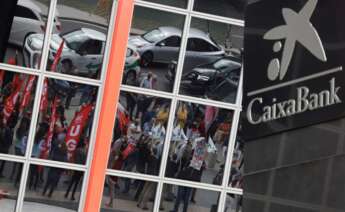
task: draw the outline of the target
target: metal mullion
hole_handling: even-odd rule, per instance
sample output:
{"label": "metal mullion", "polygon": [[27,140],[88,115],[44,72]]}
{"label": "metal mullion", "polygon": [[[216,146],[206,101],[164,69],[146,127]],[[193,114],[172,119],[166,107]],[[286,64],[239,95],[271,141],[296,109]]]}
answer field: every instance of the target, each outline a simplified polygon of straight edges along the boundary
{"label": "metal mullion", "polygon": [[163,5],[156,3],[148,2],[140,0],[135,0],[135,6],[137,6],[154,9],[156,10],[163,11],[176,14],[183,15],[185,16],[188,12],[186,9],[174,7],[173,6]]}
{"label": "metal mullion", "polygon": [[186,101],[197,104],[207,105],[230,110],[239,110],[242,108],[237,105],[235,104],[219,102],[214,100],[208,99],[204,99],[196,97],[189,96],[183,95],[177,95],[177,99],[180,101]]}
{"label": "metal mullion", "polygon": [[46,77],[51,78],[62,80],[66,80],[67,81],[72,82],[89,85],[96,86],[100,86],[101,84],[101,82],[97,80],[86,78],[75,76],[67,75],[60,73],[54,72],[50,72],[46,71],[46,72],[42,74]]}
{"label": "metal mullion", "polygon": [[208,184],[202,184],[197,182],[182,180],[178,179],[166,178],[161,181],[165,184],[170,184],[174,185],[187,187],[199,189],[211,191],[220,192],[223,190],[222,187],[216,185]]}
{"label": "metal mullion", "polygon": [[[159,176],[160,180],[157,186],[156,193],[153,210],[155,212],[159,212],[163,189],[164,185],[165,173],[169,154],[170,142],[172,135],[172,131],[174,127],[173,125],[175,117],[177,105],[177,100],[176,96],[179,90],[180,77],[182,74],[184,60],[187,44],[189,31],[191,20],[189,13],[185,17],[185,21],[182,35],[181,44],[179,55],[177,68],[175,76],[175,80],[173,90],[173,101],[172,99],[168,122],[166,134],[165,143],[163,150],[161,162],[160,167],[160,172]],[[189,0],[187,10],[190,11],[192,10],[194,4],[194,0]]]}
{"label": "metal mullion", "polygon": [[137,87],[125,85],[121,85],[120,90],[122,91],[134,93],[146,95],[159,97],[168,99],[172,99],[173,97],[174,96],[170,93],[162,91],[148,89]]}
{"label": "metal mullion", "polygon": [[104,54],[101,72],[100,83],[101,83],[98,89],[98,95],[96,101],[96,105],[95,107],[90,141],[94,141],[89,143],[88,155],[86,163],[86,172],[85,170],[82,186],[82,191],[80,195],[79,208],[78,212],[82,212],[84,209],[89,181],[90,174],[91,170],[90,171],[91,162],[93,158],[94,154],[94,148],[96,144],[96,134],[99,122],[99,117],[101,109],[101,105],[103,97],[104,89],[104,83],[106,79],[106,75],[109,61],[110,57],[112,38],[112,34],[114,30],[115,26],[115,22],[117,11],[117,0],[115,0],[112,5],[110,18],[108,27],[107,36],[106,46]]}
{"label": "metal mullion", "polygon": [[107,169],[106,174],[107,175],[111,176],[115,176],[123,178],[127,178],[134,179],[142,180],[156,182],[158,183],[161,179],[160,180],[159,176],[151,176],[149,175],[132,172],[128,172],[119,170],[115,170]]}
{"label": "metal mullion", "polygon": [[238,195],[243,195],[243,192],[245,192],[241,189],[233,188],[229,187],[224,190],[228,193],[230,193]]}
{"label": "metal mullion", "polygon": [[24,163],[26,161],[24,157],[14,155],[6,154],[1,153],[0,156],[0,160],[2,160],[12,162],[17,162]]}
{"label": "metal mullion", "polygon": [[34,75],[38,75],[39,74],[38,70],[29,68],[27,68],[19,66],[10,65],[1,63],[0,65],[0,69],[2,70],[15,72],[18,73],[22,73]]}
{"label": "metal mullion", "polygon": [[236,105],[240,106],[241,108],[242,106],[243,90],[243,84],[244,70],[243,65],[242,63],[241,72],[240,79],[237,93],[236,100]]}
{"label": "metal mullion", "polygon": [[37,123],[38,119],[39,109],[39,104],[41,99],[41,95],[43,84],[44,79],[42,73],[46,65],[48,56],[49,47],[50,35],[53,29],[54,20],[57,0],[51,0],[48,14],[47,23],[47,29],[45,33],[45,37],[42,51],[42,55],[40,63],[40,69],[41,73],[38,78],[36,86],[35,97],[29,133],[27,143],[27,147],[25,155],[25,161],[22,167],[22,173],[16,206],[16,212],[21,212],[22,210],[25,195],[26,185],[30,167],[30,159],[33,146]]}
{"label": "metal mullion", "polygon": [[162,179],[164,178],[165,174],[166,166],[169,152],[171,136],[172,136],[172,131],[174,127],[173,125],[175,117],[176,105],[177,105],[176,100],[177,99],[173,99],[171,102],[169,117],[167,127],[164,143],[162,155],[160,165],[159,180],[158,185],[156,191],[156,197],[154,203],[154,210],[152,211],[156,211],[159,212],[160,202],[163,185]]}
{"label": "metal mullion", "polygon": [[219,22],[227,24],[229,24],[244,27],[244,21],[239,19],[229,18],[221,16],[204,13],[200,12],[192,11],[191,14],[192,18],[206,19],[207,20]]}
{"label": "metal mullion", "polygon": [[50,160],[35,158],[31,158],[30,160],[30,164],[33,164],[47,166],[55,167],[67,169],[77,170],[82,171],[86,170],[86,167],[83,165],[76,164],[63,162],[58,161]]}

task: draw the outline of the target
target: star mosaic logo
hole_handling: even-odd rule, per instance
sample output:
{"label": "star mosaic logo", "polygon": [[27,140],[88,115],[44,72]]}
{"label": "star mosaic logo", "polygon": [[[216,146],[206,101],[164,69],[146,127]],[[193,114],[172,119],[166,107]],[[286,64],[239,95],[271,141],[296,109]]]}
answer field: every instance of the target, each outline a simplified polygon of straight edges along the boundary
{"label": "star mosaic logo", "polygon": [[[266,33],[263,38],[266,40],[274,40],[276,41],[273,46],[273,51],[277,53],[282,50],[282,54],[281,61],[277,58],[273,58],[270,62],[268,66],[267,76],[269,80],[273,81],[278,79],[283,80],[288,70],[297,42],[300,44],[319,60],[325,62],[327,61],[327,59],[322,42],[316,30],[310,21],[310,20],[318,2],[318,0],[309,0],[301,10],[299,13],[289,8],[283,8],[282,13],[284,20],[286,24],[279,26],[273,28]],[[282,40],[285,40],[283,47]]]}

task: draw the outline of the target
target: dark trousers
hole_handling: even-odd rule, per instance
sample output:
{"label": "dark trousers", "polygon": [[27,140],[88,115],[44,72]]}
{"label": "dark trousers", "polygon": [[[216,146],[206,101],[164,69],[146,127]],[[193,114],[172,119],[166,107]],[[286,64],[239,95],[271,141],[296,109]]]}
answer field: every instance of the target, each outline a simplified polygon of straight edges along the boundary
{"label": "dark trousers", "polygon": [[73,176],[72,174],[72,178],[69,184],[68,188],[66,192],[65,197],[68,197],[70,191],[73,186],[72,194],[71,198],[74,199],[76,198],[74,196],[77,188],[83,175],[83,172],[78,171],[74,171]]}
{"label": "dark trousers", "polygon": [[29,189],[31,190],[33,186],[34,191],[35,189],[36,191],[37,187],[39,180],[39,175],[40,177],[38,167],[37,165],[31,165],[30,169],[29,184]]}
{"label": "dark trousers", "polygon": [[48,173],[48,177],[42,194],[45,195],[48,189],[50,189],[48,196],[51,197],[54,191],[57,186],[60,179],[61,175],[63,171],[63,169],[57,168],[50,168]]}
{"label": "dark trousers", "polygon": [[180,204],[183,200],[183,212],[187,212],[192,188],[181,186],[179,186],[178,189],[177,196],[174,207],[174,212],[178,212]]}

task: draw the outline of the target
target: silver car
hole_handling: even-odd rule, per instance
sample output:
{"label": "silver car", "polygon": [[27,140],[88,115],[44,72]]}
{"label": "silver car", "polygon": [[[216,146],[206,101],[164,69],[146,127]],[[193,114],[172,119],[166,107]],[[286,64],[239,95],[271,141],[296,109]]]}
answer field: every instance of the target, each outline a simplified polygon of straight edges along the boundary
{"label": "silver car", "polygon": [[[49,55],[49,61],[52,62],[63,39],[65,40],[60,61],[61,61],[57,70],[63,73],[76,74],[90,77],[94,77],[98,75],[101,68],[106,42],[106,36],[104,33],[88,28],[83,28],[61,35],[53,34],[51,39]],[[24,47],[24,58],[25,64],[29,67],[36,67],[39,56],[40,56],[44,38],[44,34],[32,34],[26,39]]]}
{"label": "silver car", "polygon": [[[142,35],[136,36],[130,36],[128,43],[136,47],[141,56],[141,66],[147,66],[153,62],[168,63],[178,58],[181,41],[181,37],[182,33],[180,29],[173,27],[164,26],[152,30]],[[189,33],[185,64],[185,68],[195,67],[197,65],[208,63],[224,56],[225,52],[209,35],[209,34],[195,28],[191,28]]]}
{"label": "silver car", "polygon": [[[44,15],[48,13],[48,7],[42,3],[31,0],[19,0],[17,4],[14,16],[12,25],[9,39],[9,43],[19,46],[23,45],[26,38],[30,35],[36,33],[44,33],[46,26],[46,15]],[[58,18],[58,11],[56,11],[56,16],[54,20],[53,32],[58,34],[61,30],[61,24]]]}

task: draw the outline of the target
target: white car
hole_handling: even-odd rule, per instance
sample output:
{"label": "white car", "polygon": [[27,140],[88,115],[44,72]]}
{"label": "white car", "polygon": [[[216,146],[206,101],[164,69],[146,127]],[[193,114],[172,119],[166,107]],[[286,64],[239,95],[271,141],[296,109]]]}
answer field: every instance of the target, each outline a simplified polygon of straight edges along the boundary
{"label": "white car", "polygon": [[[58,34],[53,34],[50,45],[49,58],[49,62],[53,61],[57,51],[58,50],[63,39],[65,40],[60,61],[61,61],[58,67],[58,71],[64,73],[81,75],[94,78],[99,72],[101,68],[106,42],[106,36],[104,33],[88,28],[82,28],[77,30],[60,35]],[[40,55],[44,39],[44,34],[32,34],[25,40],[24,51],[24,57],[25,65],[29,67],[36,67]]]}
{"label": "white car", "polygon": [[[25,38],[31,34],[38,33],[44,33],[45,31],[47,14],[48,12],[48,7],[41,3],[37,2],[33,0],[19,0],[16,8],[11,29],[9,40],[8,42],[15,45],[19,46],[23,46]],[[53,32],[58,34],[61,30],[61,23],[57,17],[58,13],[56,10],[56,16],[54,22]]]}

